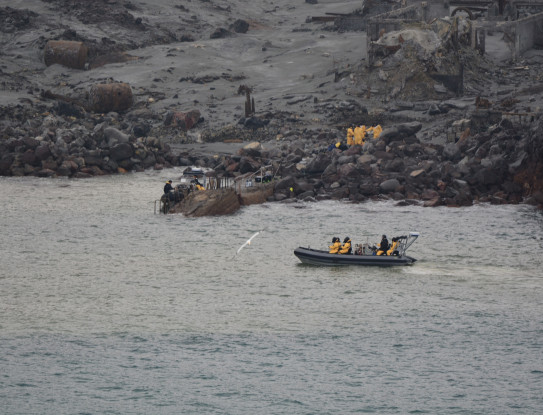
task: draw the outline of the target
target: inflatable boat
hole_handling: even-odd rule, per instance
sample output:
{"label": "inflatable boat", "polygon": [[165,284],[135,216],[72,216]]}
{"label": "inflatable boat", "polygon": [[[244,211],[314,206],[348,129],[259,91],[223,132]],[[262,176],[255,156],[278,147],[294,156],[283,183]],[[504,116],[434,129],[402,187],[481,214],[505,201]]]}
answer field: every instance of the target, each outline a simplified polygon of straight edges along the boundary
{"label": "inflatable boat", "polygon": [[327,251],[314,249],[307,247],[299,247],[294,250],[294,253],[302,263],[311,265],[330,266],[358,265],[367,266],[387,266],[410,265],[417,261],[416,259],[405,254],[406,251],[418,237],[420,233],[412,232],[407,236],[402,236],[398,237],[399,243],[397,248],[392,255],[382,255],[380,256],[375,254],[376,248],[364,247],[362,251],[355,249],[355,254],[331,254]]}

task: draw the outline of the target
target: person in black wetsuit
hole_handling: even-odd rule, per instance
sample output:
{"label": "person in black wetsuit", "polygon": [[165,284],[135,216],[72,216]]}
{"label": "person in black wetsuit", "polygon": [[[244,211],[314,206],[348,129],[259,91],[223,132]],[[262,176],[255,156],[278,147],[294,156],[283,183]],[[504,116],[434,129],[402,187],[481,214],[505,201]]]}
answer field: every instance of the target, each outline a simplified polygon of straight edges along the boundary
{"label": "person in black wetsuit", "polygon": [[174,196],[173,192],[172,191],[174,190],[172,184],[172,180],[168,180],[170,181],[167,181],[164,187],[164,194],[167,195],[170,200],[173,200]]}
{"label": "person in black wetsuit", "polygon": [[387,252],[389,249],[390,248],[388,240],[386,236],[387,235],[382,235],[382,239],[380,244],[379,246],[379,250],[377,251],[377,255],[387,255]]}

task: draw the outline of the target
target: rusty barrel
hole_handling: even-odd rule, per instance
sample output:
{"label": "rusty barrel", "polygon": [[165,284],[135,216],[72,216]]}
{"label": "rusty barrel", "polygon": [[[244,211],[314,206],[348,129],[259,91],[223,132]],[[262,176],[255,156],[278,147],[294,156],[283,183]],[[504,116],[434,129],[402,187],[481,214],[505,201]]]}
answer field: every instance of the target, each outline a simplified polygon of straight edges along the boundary
{"label": "rusty barrel", "polygon": [[131,107],[133,103],[133,95],[130,85],[126,83],[110,83],[106,84],[97,84],[92,86],[90,90],[90,106],[93,111],[106,113],[112,111],[122,111]]}
{"label": "rusty barrel", "polygon": [[51,40],[46,43],[44,54],[44,61],[47,66],[54,64],[60,64],[64,66],[76,69],[84,69],[87,60],[88,48],[83,42],[58,40],[58,41]]}

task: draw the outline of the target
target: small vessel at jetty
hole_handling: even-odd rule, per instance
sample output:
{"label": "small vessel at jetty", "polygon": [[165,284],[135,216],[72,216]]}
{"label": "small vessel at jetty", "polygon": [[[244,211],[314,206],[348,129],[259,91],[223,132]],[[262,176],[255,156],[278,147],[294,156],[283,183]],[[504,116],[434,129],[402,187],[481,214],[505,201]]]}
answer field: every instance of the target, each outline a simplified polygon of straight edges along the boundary
{"label": "small vessel at jetty", "polygon": [[302,263],[314,265],[327,266],[361,265],[366,266],[387,266],[410,265],[414,263],[417,259],[406,255],[406,251],[415,241],[420,234],[416,232],[410,232],[408,236],[403,236],[397,237],[398,244],[392,255],[376,255],[376,247],[370,247],[366,244],[363,246],[358,245],[353,254],[334,254],[324,250],[313,249],[308,247],[299,247],[294,250],[294,253]]}
{"label": "small vessel at jetty", "polygon": [[164,193],[159,200],[155,200],[155,214],[158,211],[165,214],[170,213],[180,213],[192,217],[222,215],[232,214],[242,206],[266,202],[269,197],[273,195],[276,176],[260,171],[237,177],[215,177],[202,169],[190,167],[185,169],[178,185],[174,187],[171,185],[172,181],[167,181],[170,185],[169,189],[164,189]]}

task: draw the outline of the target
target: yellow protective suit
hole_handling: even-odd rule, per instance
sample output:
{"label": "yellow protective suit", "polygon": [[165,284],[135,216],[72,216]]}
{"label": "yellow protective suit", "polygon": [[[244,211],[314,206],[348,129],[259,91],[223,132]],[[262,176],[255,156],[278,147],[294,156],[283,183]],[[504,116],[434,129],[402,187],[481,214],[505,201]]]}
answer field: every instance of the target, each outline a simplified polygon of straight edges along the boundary
{"label": "yellow protective suit", "polygon": [[339,240],[329,247],[330,248],[329,253],[333,254],[337,254],[341,247],[341,244]]}
{"label": "yellow protective suit", "polygon": [[381,126],[379,125],[375,126],[377,127],[373,127],[373,138],[375,138],[375,139],[379,137],[383,130]]}
{"label": "yellow protective suit", "polygon": [[347,242],[342,245],[340,250],[339,253],[340,254],[347,254],[351,248],[351,240],[348,240]]}
{"label": "yellow protective suit", "polygon": [[364,126],[357,126],[354,131],[354,144],[357,145],[363,145],[365,140],[366,132],[366,127]]}
{"label": "yellow protective suit", "polygon": [[387,252],[387,255],[392,255],[393,253],[397,248],[399,244],[399,241],[393,241],[391,247]]}
{"label": "yellow protective suit", "polygon": [[196,184],[197,191],[198,190],[205,190],[205,189],[202,185],[198,184]]}
{"label": "yellow protective suit", "polygon": [[353,145],[353,139],[354,133],[352,128],[348,128],[347,131],[347,145],[349,146]]}

